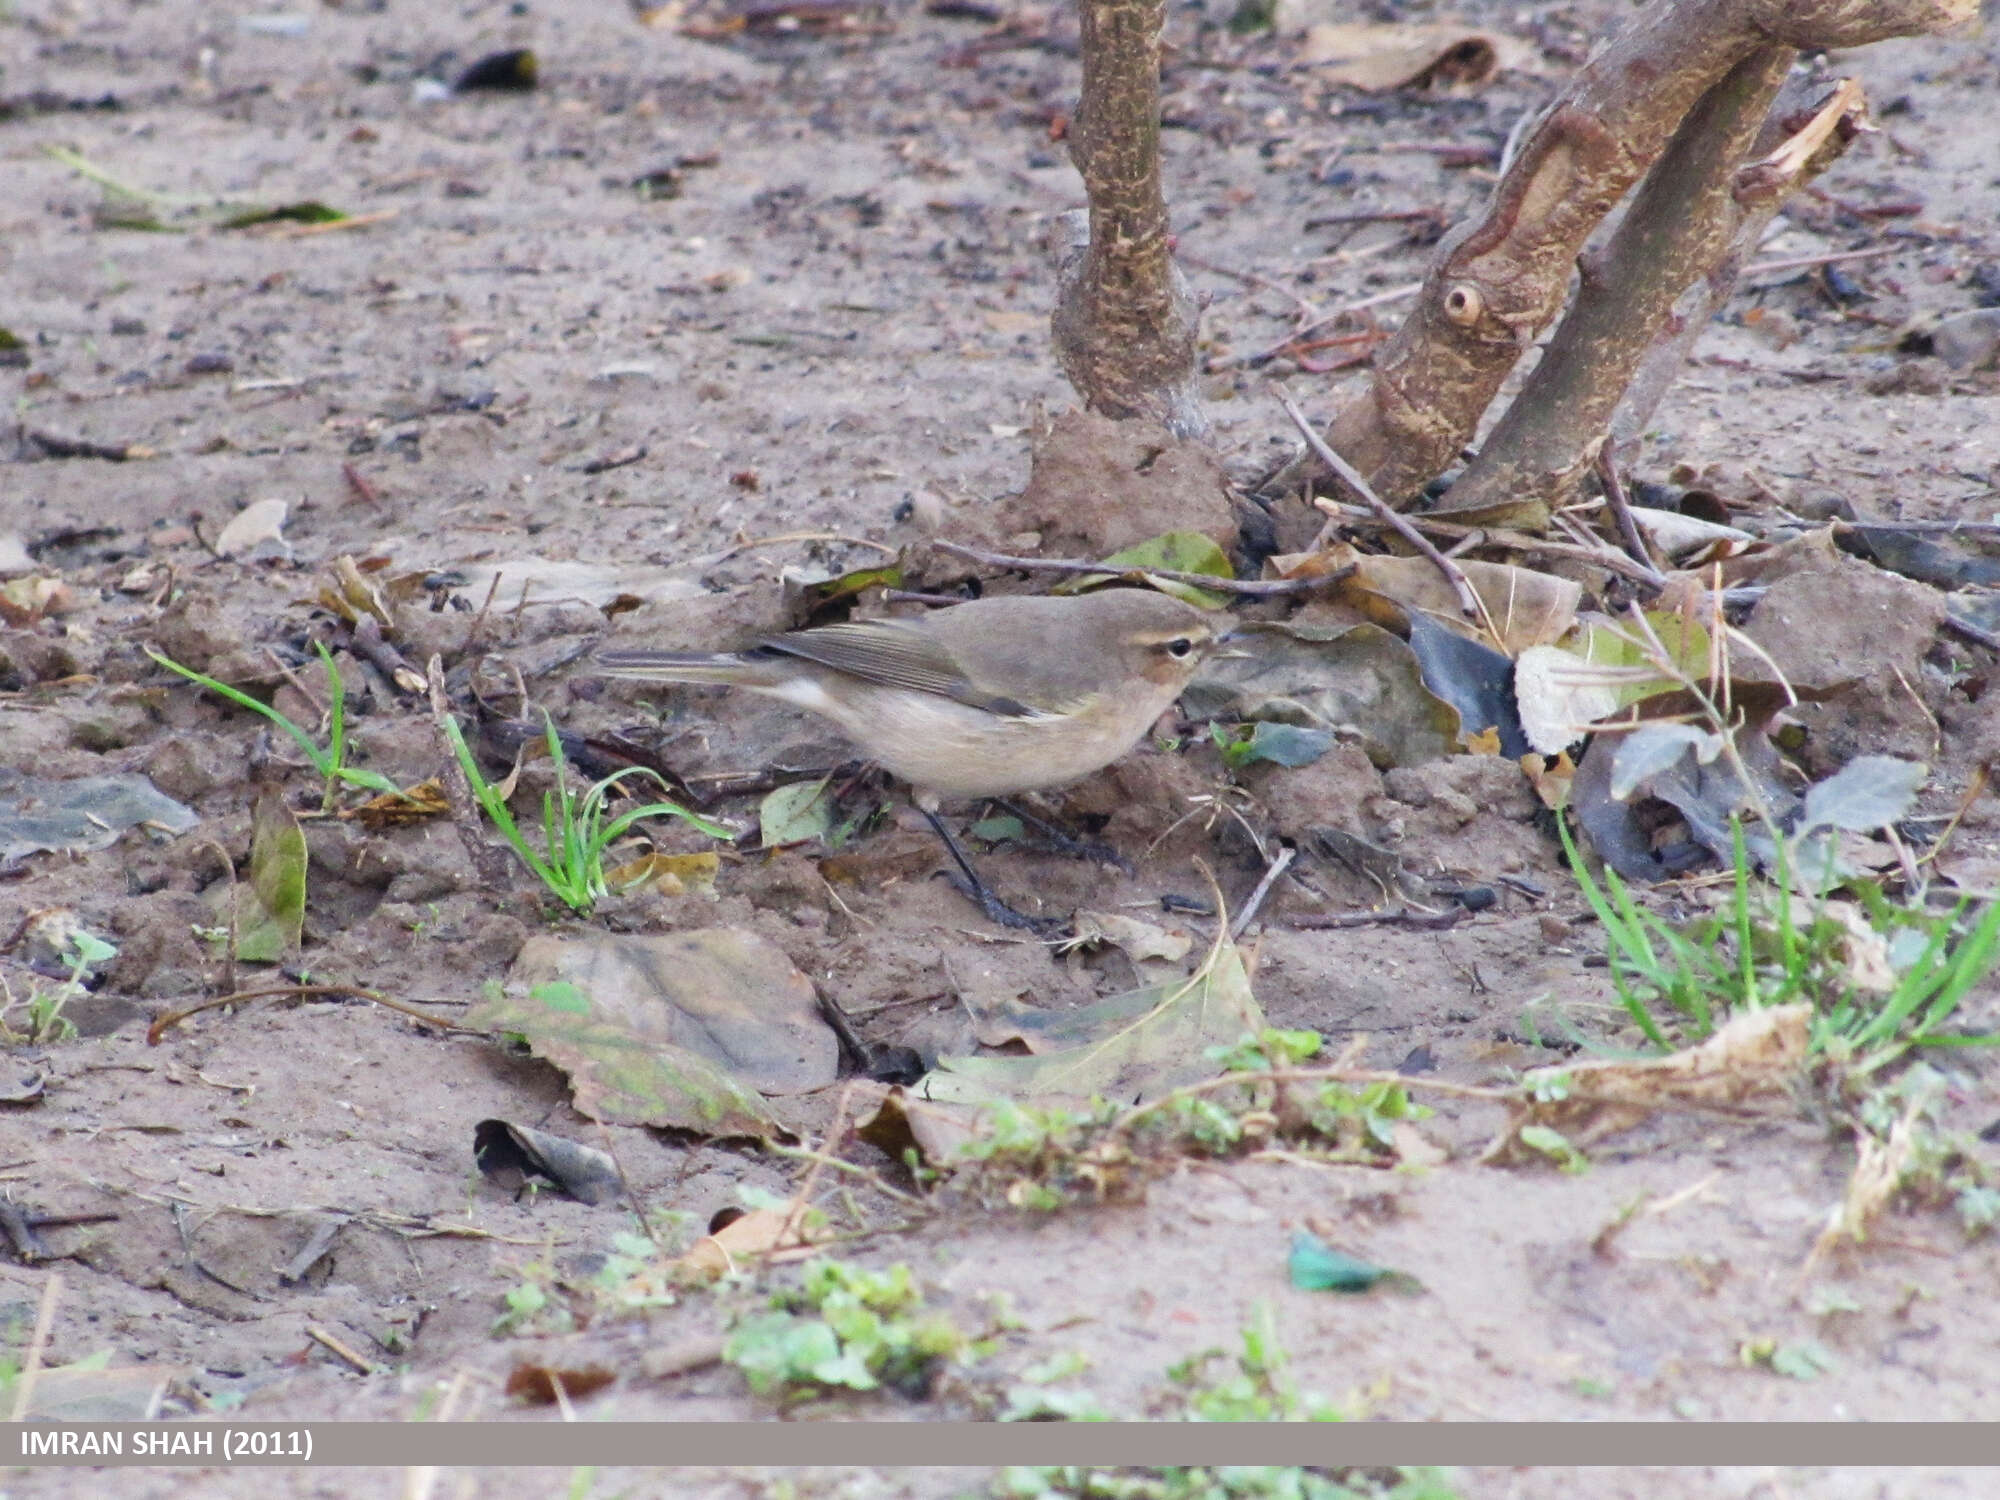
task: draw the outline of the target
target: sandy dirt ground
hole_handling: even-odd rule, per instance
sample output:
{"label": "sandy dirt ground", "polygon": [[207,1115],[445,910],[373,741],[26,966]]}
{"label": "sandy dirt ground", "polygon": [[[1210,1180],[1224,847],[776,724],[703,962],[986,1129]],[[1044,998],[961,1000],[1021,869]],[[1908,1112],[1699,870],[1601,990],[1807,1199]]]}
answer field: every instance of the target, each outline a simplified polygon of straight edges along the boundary
{"label": "sandy dirt ground", "polygon": [[[46,1231],[52,1263],[0,1262],[0,1316],[23,1345],[52,1265],[66,1282],[46,1358],[171,1368],[169,1412],[411,1420],[453,1386],[461,1418],[553,1420],[504,1394],[508,1371],[537,1356],[631,1371],[579,1407],[591,1419],[775,1417],[727,1366],[646,1379],[644,1351],[717,1333],[755,1290],[690,1295],[674,1308],[557,1337],[492,1331],[526,1266],[585,1267],[632,1224],[624,1208],[504,1193],[473,1168],[473,1126],[499,1117],[598,1142],[555,1069],[480,1038],[440,1035],[376,1006],[328,997],[203,1015],[148,1046],[151,1019],[216,991],[204,892],[250,838],[250,771],[263,723],[168,678],[141,649],[325,685],[307,650],[318,578],[343,555],[444,577],[475,608],[440,612],[409,654],[518,669],[534,707],[585,733],[640,726],[686,776],[837,761],[824,728],[714,693],[682,695],[649,731],[643,693],[580,670],[596,643],[713,644],[783,614],[781,583],[862,567],[933,530],[981,535],[992,501],[1022,488],[1038,424],[1074,402],[1050,356],[1044,223],[1082,198],[1053,124],[1072,110],[1077,65],[1062,23],[1010,32],[892,2],[864,30],[693,38],[610,5],[299,5],[299,34],[231,6],[16,0],[0,14],[0,321],[24,346],[0,377],[0,527],[73,592],[70,612],[0,632],[0,764],[62,777],[138,771],[201,817],[191,832],[29,860],[0,885],[0,936],[37,908],[66,907],[120,947],[102,985],[71,1008],[82,1037],[9,1054],[46,1078],[39,1103],[0,1107],[0,1153],[13,1196],[41,1213],[116,1216]],[[1978,1420],[2000,1415],[2000,1259],[1945,1211],[1898,1212],[1869,1244],[1801,1270],[1854,1157],[1822,1119],[1667,1119],[1599,1149],[1585,1174],[1477,1166],[1495,1111],[1446,1096],[1428,1127],[1454,1159],[1424,1173],[1271,1161],[1185,1165],[1133,1204],[1034,1217],[961,1205],[844,1251],[866,1265],[909,1264],[933,1302],[976,1329],[1005,1296],[1019,1325],[933,1397],[818,1402],[797,1415],[902,1420],[977,1414],[1027,1368],[1074,1350],[1105,1412],[1164,1415],[1171,1367],[1275,1307],[1296,1382],[1355,1416],[1430,1420]],[[1835,495],[1880,518],[1991,518],[2000,444],[1995,385],[1898,346],[1910,321],[1971,308],[2000,251],[1990,113],[2000,49],[1992,31],[1833,58],[1865,82],[1883,120],[1794,212],[1771,256],[1881,247],[1847,269],[1870,297],[1844,315],[1809,278],[1740,291],[1653,424],[1638,470],[1727,464],[1802,511]],[[1313,896],[1281,891],[1257,927],[1256,996],[1274,1025],[1316,1028],[1389,1068],[1425,1049],[1440,1078],[1478,1084],[1547,1059],[1520,1027],[1530,1004],[1605,1014],[1601,940],[1517,769],[1471,755],[1382,775],[1357,753],[1229,781],[1198,736],[1095,777],[1069,800],[1136,860],[1134,876],[1032,849],[998,849],[986,867],[1001,890],[1049,909],[1158,910],[1162,893],[1200,895],[1199,855],[1239,903],[1263,870],[1232,818],[1183,816],[1233,799],[1250,824],[1308,804],[1431,875],[1494,885],[1499,904],[1447,932],[1297,927]],[[1423,146],[1498,146],[1624,8],[1467,6],[1534,60],[1474,91],[1369,95],[1320,85],[1268,40],[1246,52],[1217,0],[1175,9],[1165,139],[1169,196],[1215,364],[1282,340],[1304,297],[1328,309],[1407,285],[1428,251],[1407,221],[1313,227],[1362,210],[1470,211],[1492,174]],[[992,927],[939,879],[909,813],[869,838],[914,874],[829,887],[807,851],[726,864],[716,888],[614,912],[636,927],[737,926],[770,940],[881,1044],[961,1046],[964,1005],[1020,995],[1060,1009],[1130,980]],[[376,832],[313,820],[304,970],[445,1008],[474,1003],[533,933],[564,927],[528,887],[485,888],[447,822]],[[1933,1497],[1991,1493],[1969,1472],[1637,1471],[1614,1477],[1479,1469],[1459,1474],[1465,1496]],[[787,1192],[798,1164],[739,1146],[618,1127],[608,1135],[637,1198],[701,1223],[748,1187]],[[160,193],[335,205],[366,223],[144,233],[99,222],[101,190],[48,147]],[[1988,745],[1974,692],[1992,663],[1962,643],[1911,664],[1934,810],[1955,807]],[[1218,452],[1243,477],[1290,450],[1269,377],[1324,414],[1337,382],[1284,363],[1209,377]],[[438,770],[428,709],[357,663],[349,710],[362,763],[408,784]],[[1423,1283],[1423,1295],[1332,1299],[1287,1284],[1284,1247],[1308,1220]],[[369,1478],[262,1473],[124,1476],[132,1495],[387,1494]],[[429,98],[419,85],[510,45],[535,49],[537,89]],[[601,1471],[587,1494],[769,1494],[771,1477]],[[246,504],[287,501],[286,558],[223,561],[209,544]],[[794,1474],[797,1495],[954,1494],[976,1475]],[[1952,1122],[1974,1132],[2000,1118],[2000,1074],[1972,1056],[1952,1059]],[[1812,1381],[1745,1364],[1745,1343],[1813,1339],[1835,1359]],[[436,1495],[556,1494],[568,1477],[450,1472]],[[1368,906],[1376,889],[1331,863],[1312,876],[1336,908]],[[615,567],[652,601],[608,620],[592,590]],[[2000,854],[1990,795],[1958,830],[1965,857]],[[128,461],[54,456],[32,433],[145,450]],[[303,1276],[282,1275],[328,1213],[352,1219]],[[9,1494],[85,1495],[86,1475],[9,1475]],[[361,1376],[307,1331],[327,1329],[380,1370]],[[1643,1199],[1645,1210],[1600,1254],[1599,1232]],[[20,952],[0,957],[16,994],[34,981]],[[283,782],[303,809],[319,799],[309,770]],[[1853,213],[1905,197],[1915,215]]]}

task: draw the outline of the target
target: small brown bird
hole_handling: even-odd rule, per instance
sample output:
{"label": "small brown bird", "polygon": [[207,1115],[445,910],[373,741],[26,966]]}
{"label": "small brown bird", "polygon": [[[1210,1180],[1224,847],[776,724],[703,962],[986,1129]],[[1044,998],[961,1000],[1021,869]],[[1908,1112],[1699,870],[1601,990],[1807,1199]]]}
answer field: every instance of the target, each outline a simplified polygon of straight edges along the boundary
{"label": "small brown bird", "polygon": [[[833,722],[870,758],[915,788],[917,803],[943,835],[935,810],[942,797],[1000,797],[1074,781],[1123,757],[1177,698],[1224,632],[1228,620],[1149,589],[1113,588],[1070,597],[998,597],[947,607],[916,618],[848,622],[770,637],[739,653],[603,650],[594,658],[600,676],[734,685],[795,704]],[[977,885],[962,855],[946,834],[954,856]]]}

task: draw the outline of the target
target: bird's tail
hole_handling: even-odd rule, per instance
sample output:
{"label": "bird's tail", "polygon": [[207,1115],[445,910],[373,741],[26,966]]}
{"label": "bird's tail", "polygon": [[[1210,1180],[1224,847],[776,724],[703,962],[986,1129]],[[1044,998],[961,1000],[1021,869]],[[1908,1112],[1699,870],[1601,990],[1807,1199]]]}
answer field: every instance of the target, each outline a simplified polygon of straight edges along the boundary
{"label": "bird's tail", "polygon": [[702,684],[726,684],[755,689],[771,687],[782,674],[776,662],[759,652],[711,653],[646,650],[607,650],[596,652],[592,659],[595,676]]}

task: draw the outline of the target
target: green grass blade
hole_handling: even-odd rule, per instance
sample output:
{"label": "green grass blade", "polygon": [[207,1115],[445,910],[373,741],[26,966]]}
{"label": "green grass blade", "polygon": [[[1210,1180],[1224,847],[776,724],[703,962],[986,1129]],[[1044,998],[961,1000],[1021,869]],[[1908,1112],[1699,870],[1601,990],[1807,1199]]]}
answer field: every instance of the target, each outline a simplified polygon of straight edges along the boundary
{"label": "green grass blade", "polygon": [[330,758],[305,730],[279,711],[236,688],[174,661],[148,645],[145,651],[155,662],[242,707],[264,717],[291,737],[323,777],[332,775]]}

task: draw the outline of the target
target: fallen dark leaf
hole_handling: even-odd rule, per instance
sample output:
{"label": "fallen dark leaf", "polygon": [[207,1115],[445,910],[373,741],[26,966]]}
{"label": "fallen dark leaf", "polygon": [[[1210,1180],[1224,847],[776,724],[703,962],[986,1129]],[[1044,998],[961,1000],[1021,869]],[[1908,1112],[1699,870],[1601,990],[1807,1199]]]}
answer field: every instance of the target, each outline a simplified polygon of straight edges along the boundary
{"label": "fallen dark leaf", "polygon": [[605,1152],[549,1133],[497,1119],[487,1119],[475,1126],[474,1147],[475,1161],[484,1176],[516,1192],[528,1177],[540,1177],[553,1183],[578,1201],[593,1205],[608,1201],[618,1193],[620,1184],[615,1161]]}
{"label": "fallen dark leaf", "polygon": [[510,49],[489,54],[477,60],[462,72],[452,85],[454,92],[487,91],[525,92],[535,89],[538,79],[538,65],[535,53],[528,49]]}

